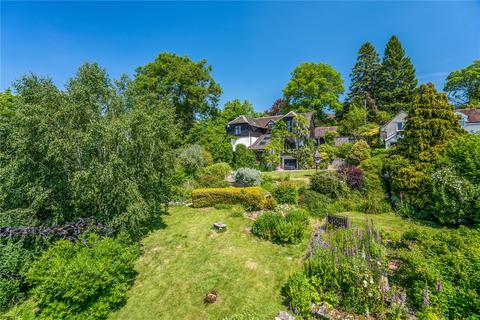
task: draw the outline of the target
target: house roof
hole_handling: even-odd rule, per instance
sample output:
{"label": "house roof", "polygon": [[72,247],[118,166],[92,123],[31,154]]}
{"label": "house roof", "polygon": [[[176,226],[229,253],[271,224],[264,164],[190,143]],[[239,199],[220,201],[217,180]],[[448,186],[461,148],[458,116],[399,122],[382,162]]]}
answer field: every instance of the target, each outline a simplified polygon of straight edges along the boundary
{"label": "house roof", "polygon": [[323,127],[316,127],[314,133],[314,137],[316,138],[320,138],[324,137],[327,132],[333,131],[337,131],[337,126],[325,126]]}
{"label": "house roof", "polygon": [[264,134],[260,136],[249,148],[255,150],[265,150],[266,145],[270,142],[271,136],[270,134]]}
{"label": "house roof", "polygon": [[297,115],[301,115],[305,117],[311,123],[313,116],[313,112],[301,113],[296,113],[291,111],[285,115],[269,116],[254,118],[248,116],[242,115],[233,120],[228,123],[228,125],[237,124],[241,124],[245,123],[258,127],[262,128],[266,128],[268,123],[271,121],[276,122],[276,121],[285,117],[291,117]]}
{"label": "house roof", "polygon": [[381,131],[385,130],[386,127],[392,122],[396,120],[398,121],[401,116],[403,116],[405,117],[409,115],[404,111],[400,111],[389,121],[384,124],[380,129]]}
{"label": "house roof", "polygon": [[464,109],[456,109],[455,111],[463,114],[467,116],[467,121],[470,123],[475,123],[480,122],[480,109],[470,108],[466,108]]}

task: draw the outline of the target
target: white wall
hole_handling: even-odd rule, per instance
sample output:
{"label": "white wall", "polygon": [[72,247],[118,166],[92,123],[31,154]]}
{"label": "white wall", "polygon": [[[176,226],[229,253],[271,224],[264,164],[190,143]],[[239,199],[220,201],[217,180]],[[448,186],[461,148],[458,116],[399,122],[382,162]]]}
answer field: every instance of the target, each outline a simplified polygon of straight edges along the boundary
{"label": "white wall", "polygon": [[255,141],[259,138],[255,137],[241,137],[239,138],[230,140],[234,151],[236,150],[236,146],[240,144],[242,144],[246,146],[246,147],[250,147],[251,145],[255,143]]}
{"label": "white wall", "polygon": [[473,133],[480,132],[480,123],[467,123],[464,128],[466,130],[470,133]]}

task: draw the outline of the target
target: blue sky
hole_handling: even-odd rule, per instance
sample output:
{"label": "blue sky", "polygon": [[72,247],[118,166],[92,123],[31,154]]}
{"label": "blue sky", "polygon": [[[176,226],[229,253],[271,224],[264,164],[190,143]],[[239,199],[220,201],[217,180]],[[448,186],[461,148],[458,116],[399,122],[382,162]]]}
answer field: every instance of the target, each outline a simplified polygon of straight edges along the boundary
{"label": "blue sky", "polygon": [[359,46],[366,41],[372,42],[381,54],[389,37],[393,34],[398,36],[415,65],[419,82],[434,82],[440,90],[449,72],[467,66],[480,57],[480,2],[226,2],[83,2],[1,2],[0,88],[4,90],[16,79],[29,72],[51,77],[60,87],[74,74],[77,67],[85,61],[94,61],[105,67],[114,79],[122,73],[133,74],[136,67],[153,60],[158,53],[167,51],[190,56],[194,61],[205,57],[213,67],[213,76],[224,90],[220,105],[233,98],[249,99],[258,111],[268,108],[274,100],[282,95],[282,89],[288,81],[292,70],[300,63],[309,61],[329,63],[342,74],[347,89],[349,73],[354,63]]}

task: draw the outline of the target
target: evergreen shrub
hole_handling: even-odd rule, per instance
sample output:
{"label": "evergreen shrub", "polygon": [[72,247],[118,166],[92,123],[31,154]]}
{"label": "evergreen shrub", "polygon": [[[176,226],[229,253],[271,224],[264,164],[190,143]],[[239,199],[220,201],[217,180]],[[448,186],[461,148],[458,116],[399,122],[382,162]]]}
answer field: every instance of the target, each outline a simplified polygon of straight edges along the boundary
{"label": "evergreen shrub", "polygon": [[283,182],[279,182],[275,189],[274,189],[272,195],[273,193],[274,198],[280,203],[285,204],[297,204],[299,195],[298,190],[296,184],[289,181],[285,181]]}
{"label": "evergreen shrub", "polygon": [[220,203],[225,204],[239,204],[243,206],[248,210],[256,210],[263,209],[262,206],[266,201],[266,193],[261,187],[252,187],[238,188],[231,187],[227,188],[208,188],[196,189],[192,191],[192,201],[194,207],[210,207]]}

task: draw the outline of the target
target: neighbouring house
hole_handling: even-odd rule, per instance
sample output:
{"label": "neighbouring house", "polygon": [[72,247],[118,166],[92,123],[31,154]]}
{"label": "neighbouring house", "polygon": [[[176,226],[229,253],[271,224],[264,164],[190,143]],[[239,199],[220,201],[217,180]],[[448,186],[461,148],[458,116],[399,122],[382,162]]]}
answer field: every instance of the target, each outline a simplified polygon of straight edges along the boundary
{"label": "neighbouring house", "polygon": [[387,149],[391,146],[397,143],[398,140],[402,138],[406,120],[407,116],[407,112],[401,111],[396,115],[388,122],[380,128],[380,137],[384,144]]}
{"label": "neighbouring house", "polygon": [[[315,124],[314,117],[312,112],[302,113],[296,113],[292,111],[284,115],[269,116],[253,118],[245,115],[241,115],[227,124],[227,134],[232,137],[231,142],[234,151],[238,145],[242,144],[254,151],[260,156],[267,146],[271,139],[271,132],[274,126],[277,121],[285,121],[290,132],[293,128],[294,116],[300,115],[306,118],[310,129],[308,136],[297,141],[287,141],[287,148],[297,148],[303,145],[305,139],[317,139],[315,134],[318,128],[315,128]],[[298,161],[290,155],[284,154],[281,157],[281,169],[298,169]]]}
{"label": "neighbouring house", "polygon": [[467,108],[463,109],[456,109],[455,112],[456,115],[460,116],[460,121],[461,127],[470,133],[475,133],[480,132],[480,109],[470,108]]}

